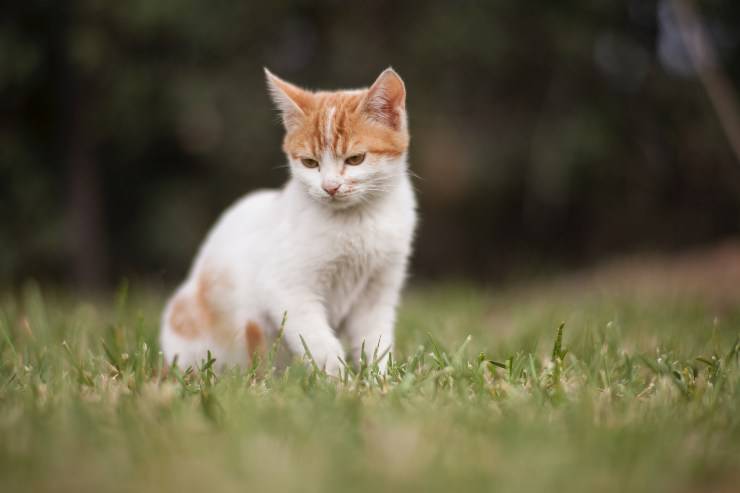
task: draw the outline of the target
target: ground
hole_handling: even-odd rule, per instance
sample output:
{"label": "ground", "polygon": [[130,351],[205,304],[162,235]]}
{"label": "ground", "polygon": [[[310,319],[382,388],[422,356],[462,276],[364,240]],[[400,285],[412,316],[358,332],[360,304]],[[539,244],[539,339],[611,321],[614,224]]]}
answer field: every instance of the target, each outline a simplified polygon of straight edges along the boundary
{"label": "ground", "polygon": [[208,362],[193,371],[163,371],[155,337],[163,294],[128,283],[111,303],[84,303],[29,282],[17,295],[5,295],[0,302],[0,492],[207,491],[353,492],[408,491],[732,492],[740,485],[740,246],[728,244],[670,257],[634,258],[555,278],[490,289],[455,283],[410,286],[400,314],[397,347],[389,375],[380,377],[371,364],[336,381],[317,372],[308,361],[295,363],[284,374],[271,371],[270,354],[256,368],[216,375]]}

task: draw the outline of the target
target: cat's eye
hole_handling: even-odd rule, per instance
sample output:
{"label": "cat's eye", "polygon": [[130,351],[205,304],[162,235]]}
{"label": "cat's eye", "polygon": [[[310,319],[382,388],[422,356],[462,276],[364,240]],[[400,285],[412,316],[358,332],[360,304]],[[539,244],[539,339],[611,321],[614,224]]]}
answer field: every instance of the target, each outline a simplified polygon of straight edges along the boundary
{"label": "cat's eye", "polygon": [[348,165],[358,165],[362,163],[365,159],[365,153],[360,153],[362,154],[356,154],[349,157],[345,159],[345,163]]}
{"label": "cat's eye", "polygon": [[308,168],[315,168],[319,166],[319,164],[317,160],[310,158],[301,158],[301,161],[304,166]]}

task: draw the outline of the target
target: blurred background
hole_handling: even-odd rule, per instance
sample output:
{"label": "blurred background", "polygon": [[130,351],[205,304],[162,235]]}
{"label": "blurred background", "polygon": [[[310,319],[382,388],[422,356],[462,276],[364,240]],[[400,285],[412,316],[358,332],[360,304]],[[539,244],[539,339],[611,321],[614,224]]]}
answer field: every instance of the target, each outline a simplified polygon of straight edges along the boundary
{"label": "blurred background", "polygon": [[697,3],[641,0],[488,1],[358,2],[285,0],[266,2],[27,0],[5,3],[0,21],[0,285],[14,286],[30,277],[79,289],[109,288],[125,277],[168,285],[180,281],[207,229],[226,206],[251,189],[278,186],[287,178],[280,146],[283,132],[265,90],[262,66],[304,87],[330,89],[369,85],[385,66],[393,65],[406,80],[412,139],[410,159],[420,200],[421,221],[413,267],[414,279],[467,278],[487,283],[582,266],[629,253],[678,251],[731,238],[740,231],[740,146],[736,88],[740,87],[740,1],[710,0]]}

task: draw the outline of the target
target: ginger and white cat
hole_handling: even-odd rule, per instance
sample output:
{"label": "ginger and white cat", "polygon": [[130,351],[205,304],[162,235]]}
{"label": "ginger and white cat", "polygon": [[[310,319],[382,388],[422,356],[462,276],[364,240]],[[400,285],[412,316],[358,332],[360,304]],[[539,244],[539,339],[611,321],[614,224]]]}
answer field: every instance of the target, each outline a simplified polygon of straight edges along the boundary
{"label": "ginger and white cat", "polygon": [[284,312],[287,316],[283,337],[288,349],[295,355],[304,354],[302,336],[316,363],[335,376],[346,353],[338,336],[342,333],[354,361],[358,361],[363,343],[369,360],[378,347],[378,354],[387,354],[378,363],[383,370],[394,339],[395,312],[406,273],[416,221],[415,197],[407,170],[408,137],[404,83],[395,71],[389,68],[368,89],[327,92],[310,92],[282,80],[265,70],[269,90],[281,113],[286,132],[283,147],[288,159],[291,176],[283,189],[251,192],[226,211],[209,233],[196,258],[188,277],[168,302],[162,320],[161,343],[166,359],[184,367],[200,363],[209,349],[220,365],[245,365],[277,336]]}

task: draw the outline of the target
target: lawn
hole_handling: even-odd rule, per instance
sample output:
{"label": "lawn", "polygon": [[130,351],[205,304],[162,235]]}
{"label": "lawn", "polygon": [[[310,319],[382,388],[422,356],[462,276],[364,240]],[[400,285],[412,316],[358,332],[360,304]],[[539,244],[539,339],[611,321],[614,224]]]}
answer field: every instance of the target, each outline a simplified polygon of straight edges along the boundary
{"label": "lawn", "polygon": [[[398,342],[389,374],[379,375],[371,363],[336,382],[298,360],[284,372],[272,371],[268,356],[258,367],[215,375],[208,362],[191,371],[163,370],[156,339],[163,293],[130,283],[107,301],[87,303],[31,283],[0,299],[0,492],[233,491],[367,492],[406,491],[732,492],[740,489],[740,277],[737,270],[740,249],[732,247],[672,258],[626,261],[567,276],[486,289],[462,283],[412,284],[408,290],[399,316]],[[564,323],[561,342],[557,330]]]}

